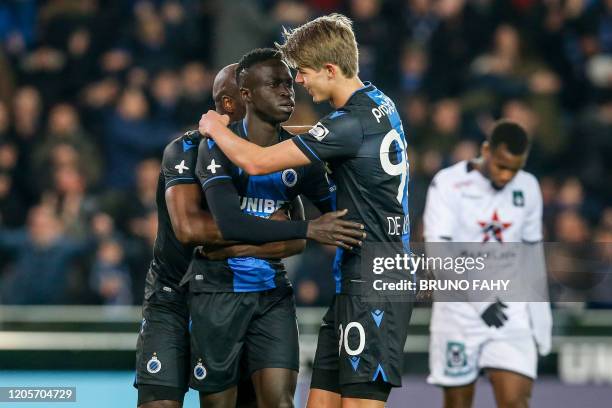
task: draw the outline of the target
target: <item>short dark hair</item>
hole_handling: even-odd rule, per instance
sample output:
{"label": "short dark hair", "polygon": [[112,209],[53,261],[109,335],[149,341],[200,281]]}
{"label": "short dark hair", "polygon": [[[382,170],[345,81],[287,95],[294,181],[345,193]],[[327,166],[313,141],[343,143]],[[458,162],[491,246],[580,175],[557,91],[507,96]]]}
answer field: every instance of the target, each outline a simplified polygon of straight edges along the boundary
{"label": "short dark hair", "polygon": [[241,78],[245,75],[243,75],[248,69],[254,65],[270,60],[275,60],[282,61],[282,54],[278,50],[271,48],[258,48],[252,50],[243,56],[238,63],[236,70],[236,82],[240,88],[241,84]]}
{"label": "short dark hair", "polygon": [[501,120],[496,123],[494,127],[491,135],[489,138],[489,143],[492,151],[499,147],[500,145],[504,144],[511,154],[516,155],[521,155],[527,152],[529,148],[529,138],[525,130],[518,123],[507,120]]}

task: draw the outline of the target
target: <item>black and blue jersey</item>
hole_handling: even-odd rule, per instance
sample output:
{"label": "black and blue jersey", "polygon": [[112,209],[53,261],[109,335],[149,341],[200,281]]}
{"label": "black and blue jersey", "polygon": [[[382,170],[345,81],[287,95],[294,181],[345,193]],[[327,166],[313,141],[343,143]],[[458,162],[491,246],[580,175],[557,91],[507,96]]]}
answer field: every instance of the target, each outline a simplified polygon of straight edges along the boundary
{"label": "black and blue jersey", "polygon": [[172,226],[166,203],[165,193],[168,188],[180,184],[194,184],[198,183],[195,171],[199,144],[201,137],[199,131],[195,130],[187,132],[167,145],[164,151],[156,194],[156,201],[158,213],[158,229],[153,251],[153,258],[147,276],[147,283],[145,296],[148,297],[154,288],[168,287],[174,290],[182,290],[179,284],[188,268],[194,247],[193,245],[184,245],[177,239]]}
{"label": "black and blue jersey", "polygon": [[[231,162],[212,139],[202,140],[200,148],[196,173],[202,186],[204,192],[221,183],[233,183],[238,195],[241,211],[249,215],[267,218],[280,208],[291,203],[298,195],[302,194],[321,209],[325,211],[330,210],[335,194],[334,188],[329,182],[322,162],[295,169],[288,169],[266,175],[251,176]],[[280,259],[262,259],[251,257],[238,257],[220,261],[213,261],[200,257],[194,257],[190,266],[191,285],[197,287],[197,291],[210,292],[255,292],[290,285],[283,265]],[[245,121],[239,121],[230,125],[230,129],[239,136],[248,139]],[[282,129],[279,133],[279,142],[293,136]]]}
{"label": "black and blue jersey", "polygon": [[[364,224],[367,234],[364,246],[375,243],[391,243],[402,251],[408,252],[410,235],[408,213],[408,161],[406,151],[406,140],[401,121],[393,101],[371,84],[366,83],[364,87],[356,91],[343,106],[325,117],[307,133],[293,138],[294,143],[313,163],[327,162],[331,170],[331,178],[337,187],[337,209],[348,209],[346,219]],[[365,277],[361,273],[372,273],[371,269],[361,267],[361,248],[348,252],[338,248],[333,267],[337,293],[361,294],[360,283],[371,280],[371,276]]]}

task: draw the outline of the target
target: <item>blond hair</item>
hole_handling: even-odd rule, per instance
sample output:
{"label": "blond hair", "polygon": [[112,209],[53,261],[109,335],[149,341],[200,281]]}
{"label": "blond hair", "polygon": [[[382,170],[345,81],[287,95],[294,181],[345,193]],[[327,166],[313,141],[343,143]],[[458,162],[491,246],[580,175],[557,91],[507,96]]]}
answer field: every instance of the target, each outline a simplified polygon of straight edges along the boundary
{"label": "blond hair", "polygon": [[329,15],[320,17],[292,30],[283,29],[284,44],[275,43],[288,65],[294,68],[309,68],[317,70],[321,69],[325,64],[330,63],[338,66],[346,77],[351,78],[358,74],[358,51],[357,44],[350,19],[341,14],[334,13]]}

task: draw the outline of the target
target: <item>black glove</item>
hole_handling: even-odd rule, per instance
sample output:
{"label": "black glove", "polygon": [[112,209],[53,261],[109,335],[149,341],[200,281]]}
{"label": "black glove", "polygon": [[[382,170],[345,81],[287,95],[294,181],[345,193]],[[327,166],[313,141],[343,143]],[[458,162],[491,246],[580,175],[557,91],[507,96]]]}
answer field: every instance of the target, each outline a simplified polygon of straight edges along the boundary
{"label": "black glove", "polygon": [[481,315],[481,317],[486,324],[490,327],[494,326],[497,328],[501,328],[508,319],[508,318],[502,309],[509,307],[498,299],[495,303],[491,304]]}

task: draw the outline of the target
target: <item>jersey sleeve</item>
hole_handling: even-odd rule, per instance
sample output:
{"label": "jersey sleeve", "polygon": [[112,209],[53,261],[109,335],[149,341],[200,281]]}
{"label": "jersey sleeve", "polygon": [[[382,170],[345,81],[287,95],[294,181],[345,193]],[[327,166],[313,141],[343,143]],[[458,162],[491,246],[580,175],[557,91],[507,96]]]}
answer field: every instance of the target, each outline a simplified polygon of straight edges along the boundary
{"label": "jersey sleeve", "polygon": [[196,175],[201,185],[204,192],[209,188],[217,184],[227,182],[231,182],[232,178],[232,173],[234,166],[212,139],[203,139],[200,143],[198,150],[198,154],[196,168]]}
{"label": "jersey sleeve", "polygon": [[296,136],[292,139],[299,149],[313,162],[318,162],[343,157],[350,157],[356,155],[362,143],[364,135],[360,121],[355,113],[340,111],[336,111],[316,124],[309,132]]}
{"label": "jersey sleeve", "polygon": [[431,183],[428,189],[423,219],[424,223],[424,235],[425,241],[432,242],[449,241],[453,240],[453,234],[456,217],[453,212],[452,190],[443,181],[439,173]]}
{"label": "jersey sleeve", "polygon": [[526,215],[521,234],[522,241],[532,243],[542,241],[543,237],[542,231],[543,227],[542,224],[543,202],[539,184],[534,177],[532,180],[532,186],[528,191],[528,196],[525,197]]}
{"label": "jersey sleeve", "polygon": [[313,163],[312,165],[308,166],[304,176],[304,180],[302,181],[301,192],[305,197],[323,213],[332,211],[333,203],[332,204],[333,198],[332,197],[335,190],[334,186],[327,176],[326,170],[323,163]]}
{"label": "jersey sleeve", "polygon": [[191,141],[185,141],[188,139],[182,138],[174,141],[165,148],[163,155],[161,168],[166,189],[174,185],[181,184],[189,184],[198,183],[195,173],[197,154],[197,143],[195,144]]}

